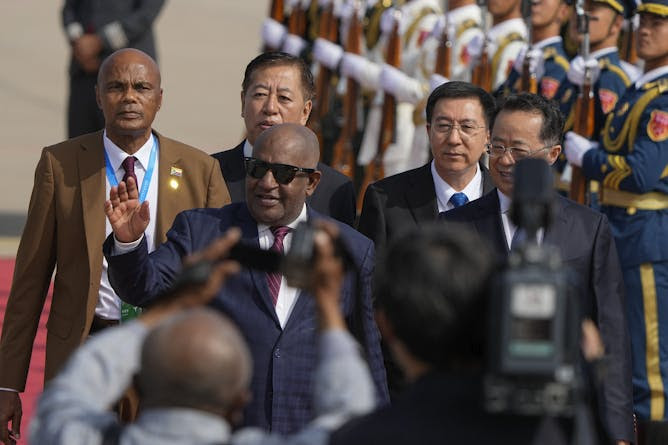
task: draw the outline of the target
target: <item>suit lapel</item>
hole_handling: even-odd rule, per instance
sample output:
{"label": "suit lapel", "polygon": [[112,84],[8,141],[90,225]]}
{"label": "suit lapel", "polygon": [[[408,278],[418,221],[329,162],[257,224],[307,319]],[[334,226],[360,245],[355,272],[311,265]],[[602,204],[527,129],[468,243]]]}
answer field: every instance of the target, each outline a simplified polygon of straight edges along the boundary
{"label": "suit lapel", "polygon": [[481,235],[491,243],[490,247],[502,257],[508,256],[508,251],[507,242],[503,228],[503,224],[500,213],[500,205],[496,188],[493,191],[485,195],[477,201],[475,201],[473,205],[477,202],[478,214],[474,216],[474,221],[476,228]]}
{"label": "suit lapel", "polygon": [[99,277],[101,272],[102,260],[101,246],[105,238],[106,224],[104,209],[104,204],[107,199],[106,192],[106,183],[104,153],[104,149],[101,130],[82,140],[81,144],[78,148],[78,168],[82,207],[83,222],[91,273],[91,277]]}
{"label": "suit lapel", "polygon": [[554,219],[546,231],[543,243],[558,246],[562,254],[562,259],[565,258],[564,245],[563,240],[571,239],[572,235],[570,232],[570,222],[566,216],[564,210],[568,201],[556,195],[554,202],[553,209]]}
{"label": "suit lapel", "polygon": [[435,221],[438,215],[438,208],[436,200],[436,194],[431,171],[431,163],[427,163],[426,165],[417,170],[410,180],[411,184],[405,193],[406,202],[416,222],[420,225],[424,223]]}
{"label": "suit lapel", "polygon": [[[173,142],[154,131],[154,136],[157,138],[159,146],[159,165],[157,178],[158,182],[158,196],[156,212],[155,240],[156,246],[166,241],[166,230],[171,227],[173,222],[169,216],[177,214],[182,203],[174,196],[175,190],[171,187],[170,183],[172,167],[183,168],[180,164],[181,159],[180,154]],[[180,185],[184,186],[184,181],[179,181]],[[177,177],[172,178],[178,181]]]}
{"label": "suit lapel", "polygon": [[[249,269],[250,278],[254,287],[256,288],[259,298],[258,304],[263,307],[266,312],[270,315],[280,329],[280,323],[276,314],[275,308],[268,286],[266,273],[255,269]],[[259,238],[257,228],[257,223],[250,214],[246,205],[240,205],[236,215],[237,226],[241,228],[242,232],[242,237],[241,241],[255,247],[259,247]]]}

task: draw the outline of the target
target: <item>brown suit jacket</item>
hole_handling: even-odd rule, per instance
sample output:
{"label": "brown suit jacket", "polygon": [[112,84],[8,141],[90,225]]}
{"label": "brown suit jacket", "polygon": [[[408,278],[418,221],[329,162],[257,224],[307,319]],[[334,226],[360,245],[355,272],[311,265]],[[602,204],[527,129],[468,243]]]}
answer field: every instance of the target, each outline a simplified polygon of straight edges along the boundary
{"label": "brown suit jacket", "polygon": [[[24,391],[36,328],[55,266],[54,289],[47,329],[45,380],[52,378],[75,348],[87,338],[98,298],[103,257],[102,246],[105,236],[105,218],[104,210],[106,179],[102,130],[69,140],[44,149],[37,167],[26,223],[17,254],[13,281],[8,301],[0,343],[0,386]],[[229,203],[230,198],[217,161],[203,152],[154,132],[159,142],[159,161],[156,244],[166,241],[165,232],[170,228],[176,214],[185,209],[204,207],[219,207]],[[181,169],[182,176],[171,176],[172,166]]]}

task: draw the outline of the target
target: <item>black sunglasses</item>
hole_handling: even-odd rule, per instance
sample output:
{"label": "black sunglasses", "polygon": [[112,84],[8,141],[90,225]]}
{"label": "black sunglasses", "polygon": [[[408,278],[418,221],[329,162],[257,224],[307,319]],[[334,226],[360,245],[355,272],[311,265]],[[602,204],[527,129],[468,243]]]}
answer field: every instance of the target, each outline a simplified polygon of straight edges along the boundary
{"label": "black sunglasses", "polygon": [[263,178],[270,169],[275,179],[279,184],[286,185],[290,183],[296,176],[299,172],[307,174],[315,173],[315,169],[298,167],[290,165],[277,163],[270,163],[250,157],[245,157],[245,163],[246,173],[251,177],[257,179]]}

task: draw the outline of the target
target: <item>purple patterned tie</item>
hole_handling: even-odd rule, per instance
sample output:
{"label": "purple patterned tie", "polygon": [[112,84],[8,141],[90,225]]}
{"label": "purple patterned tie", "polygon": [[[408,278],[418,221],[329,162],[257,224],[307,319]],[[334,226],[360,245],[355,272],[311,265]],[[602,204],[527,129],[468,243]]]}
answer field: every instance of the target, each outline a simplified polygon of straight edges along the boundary
{"label": "purple patterned tie", "polygon": [[[275,226],[270,228],[274,237],[274,241],[270,249],[282,254],[284,250],[283,243],[285,236],[290,232],[291,228],[286,226]],[[269,290],[271,294],[273,304],[276,305],[278,297],[282,276],[280,272],[273,273],[267,273],[267,279]]]}
{"label": "purple patterned tie", "polygon": [[123,179],[127,187],[127,181],[131,176],[134,180],[137,187],[139,187],[135,173],[134,167],[136,159],[134,156],[129,156],[122,162],[122,166],[125,172]]}

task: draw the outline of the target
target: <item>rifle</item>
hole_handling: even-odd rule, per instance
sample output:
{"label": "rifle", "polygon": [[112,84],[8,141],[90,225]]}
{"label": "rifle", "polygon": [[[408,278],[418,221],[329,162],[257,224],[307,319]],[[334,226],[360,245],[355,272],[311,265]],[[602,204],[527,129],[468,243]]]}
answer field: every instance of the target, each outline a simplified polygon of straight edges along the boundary
{"label": "rifle", "polygon": [[636,47],[636,31],[633,19],[628,19],[628,28],[622,32],[621,39],[621,45],[620,52],[622,59],[627,62],[635,65],[638,59]]}
{"label": "rifle", "polygon": [[436,59],[434,72],[444,77],[449,79],[451,75],[451,52],[453,43],[450,41],[448,29],[449,27],[448,0],[444,0],[444,12],[445,22],[443,30],[439,40],[439,45],[437,49]]}
{"label": "rifle", "polygon": [[[284,20],[284,4],[283,0],[272,0],[270,6],[269,17],[274,20],[282,24]],[[264,45],[263,52],[266,52],[281,49],[279,48],[274,48],[267,46],[269,45]]]}
{"label": "rifle", "polygon": [[[353,146],[353,142],[358,128],[357,103],[359,92],[359,84],[351,77],[346,78],[346,91],[343,104],[344,122],[341,133],[334,146],[332,162],[332,166],[345,175],[352,179],[354,178],[355,155]],[[356,0],[353,14],[348,31],[346,41],[346,51],[355,54],[361,54],[361,41],[362,25],[357,15],[361,4]]]}
{"label": "rifle", "polygon": [[[357,205],[358,214],[360,213],[366,188],[372,183],[384,177],[383,157],[386,149],[395,138],[396,122],[396,99],[385,91],[382,112],[380,131],[378,142],[378,148],[374,157],[366,167],[363,181],[359,191]],[[399,32],[400,12],[395,10],[394,20],[394,25],[388,41],[386,56],[386,62],[391,66],[398,68],[401,62],[401,45]]]}
{"label": "rifle", "polygon": [[300,0],[292,0],[291,2],[292,6],[289,18],[288,19],[288,29],[289,33],[303,37],[306,31],[306,11],[302,8]]}
{"label": "rifle", "polygon": [[489,31],[488,14],[486,0],[477,0],[477,3],[481,10],[482,20],[481,25],[484,37],[483,46],[477,64],[472,73],[472,83],[489,92],[492,90],[492,81],[491,62],[488,53],[488,40],[487,36]]}
{"label": "rifle", "polygon": [[[332,75],[332,71],[322,64],[319,64],[319,69],[318,76],[316,80],[316,93],[313,113],[311,114],[308,125],[314,132],[318,138],[322,159],[322,153],[324,146],[324,141],[322,133],[322,121],[329,109],[329,93]],[[333,42],[337,42],[337,30],[338,26],[337,21],[334,15],[334,2],[330,1],[321,14],[318,35],[319,37]]]}
{"label": "rifle", "polygon": [[[574,121],[574,131],[578,134],[589,139],[592,137],[594,129],[594,98],[592,86],[592,73],[585,63],[584,81],[580,92],[576,101]],[[584,9],[584,0],[576,0],[576,9],[578,34],[582,35],[582,42],[580,48],[580,52],[585,61],[589,58],[590,46],[589,23],[589,16]],[[572,166],[571,184],[570,186],[569,197],[573,200],[581,204],[585,204],[587,200],[587,181],[580,167]]]}
{"label": "rifle", "polygon": [[522,67],[521,84],[521,91],[537,94],[538,89],[536,73],[531,68],[530,54],[532,53],[533,43],[533,34],[531,18],[531,10],[532,0],[522,0],[522,15],[527,29],[528,45]]}

